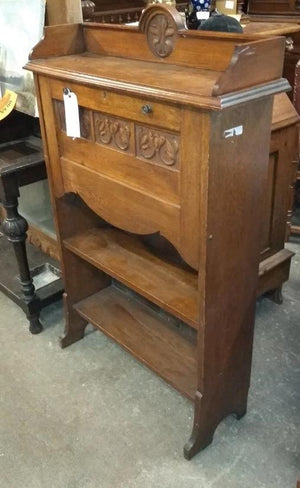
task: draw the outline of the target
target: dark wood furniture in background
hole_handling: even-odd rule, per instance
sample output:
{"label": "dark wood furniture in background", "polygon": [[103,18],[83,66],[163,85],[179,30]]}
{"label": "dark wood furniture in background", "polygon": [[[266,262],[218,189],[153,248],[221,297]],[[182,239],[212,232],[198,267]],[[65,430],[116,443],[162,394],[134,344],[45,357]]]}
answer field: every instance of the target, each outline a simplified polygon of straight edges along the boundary
{"label": "dark wood furniture in background", "polygon": [[[226,415],[234,413],[239,417],[245,415],[251,368],[252,344],[259,261],[261,220],[265,183],[267,179],[273,96],[287,89],[287,82],[281,78],[284,44],[283,38],[255,40],[248,36],[186,31],[176,10],[161,6],[148,7],[140,22],[140,29],[126,26],[91,24],[47,28],[44,39],[34,50],[27,68],[35,73],[48,175],[52,188],[65,287],[66,330],[60,344],[65,347],[82,338],[88,321],[119,343],[195,403],[194,430],[184,452],[189,459],[211,442],[215,428]],[[63,91],[66,87],[75,92],[80,106],[81,137],[74,140],[66,135],[64,122]]]}
{"label": "dark wood furniture in background", "polygon": [[[94,22],[107,23],[122,24],[136,22],[139,20],[143,10],[147,5],[147,0],[117,0],[109,2],[100,0],[94,1],[95,7],[94,12],[91,14],[84,15],[84,19]],[[189,3],[188,1],[183,2],[177,1],[176,6],[177,10],[183,12],[187,7]]]}
{"label": "dark wood furniture in background", "polygon": [[[286,50],[285,54],[283,74],[290,82],[292,89],[288,94],[299,115],[300,104],[299,75],[300,68],[299,64],[300,54],[300,11],[295,11],[291,18],[289,9],[278,11],[276,15],[272,15],[274,5],[280,5],[275,2],[257,2],[266,5],[266,12],[259,15],[249,15],[244,30],[247,33],[255,33],[259,35],[284,35],[286,38]],[[300,234],[300,226],[299,222],[300,210],[300,175],[299,171],[300,167],[300,143],[298,143],[298,153],[297,158],[298,170],[295,175],[292,191],[291,202],[294,210],[292,218],[291,234]],[[249,12],[252,13],[251,5],[252,1],[249,5]],[[288,4],[293,8],[293,3]],[[282,2],[281,6],[287,5]]]}
{"label": "dark wood furniture in background", "polygon": [[[44,179],[47,177],[41,139],[33,136],[28,137],[0,144],[0,200],[5,210],[5,216],[2,222],[2,230],[13,247],[20,281],[17,281],[16,270],[14,264],[10,259],[10,249],[1,240],[1,251],[3,260],[0,272],[0,289],[22,307],[30,323],[29,331],[34,334],[41,332],[42,328],[39,318],[40,312],[42,307],[60,298],[62,294],[62,284],[58,274],[55,279],[36,290],[33,281],[32,270],[30,271],[25,243],[27,236],[28,225],[26,219],[18,213],[19,188]],[[41,267],[46,265],[37,252],[34,255],[35,269],[41,272]],[[51,263],[52,269],[56,269],[54,263]]]}
{"label": "dark wood furniture in background", "polygon": [[267,15],[271,17],[291,18],[300,17],[300,4],[299,0],[247,0],[247,13],[250,15]]}
{"label": "dark wood furniture in background", "polygon": [[292,209],[294,193],[295,172],[297,165],[298,131],[299,117],[294,107],[286,94],[281,94],[274,97],[274,102],[272,120],[272,130],[269,157],[268,176],[265,186],[265,195],[262,223],[260,264],[259,269],[258,296],[267,291],[274,291],[268,295],[278,303],[282,302],[281,291],[282,284],[289,278],[290,263],[293,253],[285,248],[285,242],[290,233]]}
{"label": "dark wood furniture in background", "polygon": [[[292,221],[291,230],[292,234],[300,235],[300,158],[298,158],[297,165],[296,177],[295,186],[295,196],[294,200],[295,212],[295,217],[293,223]],[[296,65],[295,72],[295,78],[293,94],[293,102],[298,113],[300,114],[300,61],[298,61]],[[299,130],[298,146],[299,150],[298,152],[300,155],[300,132]]]}
{"label": "dark wood furniture in background", "polygon": [[94,22],[109,23],[115,23],[120,24],[138,21],[141,15],[142,11],[146,6],[147,4],[146,0],[113,0],[110,2],[106,1],[96,0],[95,4],[95,8],[90,20]]}

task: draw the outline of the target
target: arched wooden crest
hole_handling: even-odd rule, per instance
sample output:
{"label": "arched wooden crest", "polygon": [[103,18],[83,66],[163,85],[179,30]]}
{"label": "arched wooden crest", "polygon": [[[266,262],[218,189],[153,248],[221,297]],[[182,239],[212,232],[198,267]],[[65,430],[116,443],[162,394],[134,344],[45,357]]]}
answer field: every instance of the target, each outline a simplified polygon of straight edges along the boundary
{"label": "arched wooden crest", "polygon": [[145,9],[140,19],[139,26],[140,30],[146,35],[149,48],[154,55],[161,58],[164,58],[168,56],[173,52],[178,34],[179,31],[185,31],[186,29],[185,20],[175,8],[169,5],[163,4],[153,4]]}

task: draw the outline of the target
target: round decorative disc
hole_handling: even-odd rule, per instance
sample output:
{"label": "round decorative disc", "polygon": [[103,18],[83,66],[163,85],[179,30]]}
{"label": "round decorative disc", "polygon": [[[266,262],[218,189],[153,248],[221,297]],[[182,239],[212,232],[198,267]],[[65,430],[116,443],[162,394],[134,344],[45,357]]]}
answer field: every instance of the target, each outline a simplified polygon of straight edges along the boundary
{"label": "round decorative disc", "polygon": [[169,17],[161,13],[159,13],[151,18],[147,27],[147,36],[148,44],[150,49],[156,56],[161,57],[165,57],[169,56],[172,52],[174,48],[177,32],[176,26],[171,17]]}

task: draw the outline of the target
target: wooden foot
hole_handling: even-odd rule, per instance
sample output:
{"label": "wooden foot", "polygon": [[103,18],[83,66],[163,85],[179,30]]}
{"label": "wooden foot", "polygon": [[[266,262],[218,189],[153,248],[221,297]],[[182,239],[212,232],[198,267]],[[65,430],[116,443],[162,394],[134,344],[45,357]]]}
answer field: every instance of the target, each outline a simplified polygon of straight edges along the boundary
{"label": "wooden foot", "polygon": [[83,329],[84,330],[69,331],[71,330],[66,331],[64,336],[59,338],[60,346],[63,348],[67,347],[78,341],[84,337],[84,331],[87,324],[86,323]]}
{"label": "wooden foot", "polygon": [[281,304],[283,303],[282,288],[283,287],[279,287],[275,289],[270,291],[267,296],[273,301],[277,304]]}
{"label": "wooden foot", "polygon": [[243,417],[244,417],[247,412],[247,405],[244,406],[243,405],[240,409],[236,409],[236,410],[233,414],[237,420],[239,420]]}
{"label": "wooden foot", "polygon": [[68,307],[67,301],[67,296],[65,293],[63,297],[64,302],[65,312],[65,321],[66,323],[64,336],[59,339],[61,347],[64,348],[83,338],[86,326],[87,326],[88,322],[81,317],[74,309]]}
{"label": "wooden foot", "polygon": [[193,430],[189,440],[184,447],[184,456],[188,461],[199,452],[208,446],[212,442],[215,430],[221,421],[230,414],[233,414],[237,419],[241,419],[246,414],[247,408],[247,394],[241,392],[240,400],[236,401],[236,407],[230,408],[225,402],[222,406],[222,398],[218,401],[217,397],[214,405],[204,405],[204,400],[200,392],[196,392],[195,401],[195,409]]}
{"label": "wooden foot", "polygon": [[189,440],[185,445],[183,451],[185,459],[189,460],[193,458],[198,452],[205,448],[211,443],[213,439],[213,435],[208,435],[204,437],[200,430],[194,427],[192,434]]}
{"label": "wooden foot", "polygon": [[43,327],[39,319],[39,315],[35,315],[37,316],[32,316],[28,317],[29,323],[30,323],[29,327],[29,331],[33,334],[39,334],[43,329]]}
{"label": "wooden foot", "polygon": [[195,406],[194,421],[193,430],[189,441],[185,444],[183,452],[186,459],[190,460],[193,456],[206,447],[212,442],[214,433],[218,423],[214,423],[209,417],[205,411],[203,403],[203,397],[201,393],[197,390],[195,397]]}

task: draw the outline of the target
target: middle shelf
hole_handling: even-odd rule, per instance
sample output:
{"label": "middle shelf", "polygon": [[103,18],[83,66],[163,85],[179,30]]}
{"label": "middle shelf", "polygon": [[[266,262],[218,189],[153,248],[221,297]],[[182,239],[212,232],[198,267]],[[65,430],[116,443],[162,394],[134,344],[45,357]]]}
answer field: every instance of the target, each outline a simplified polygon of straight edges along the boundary
{"label": "middle shelf", "polygon": [[70,251],[99,269],[103,271],[123,284],[186,323],[197,330],[199,312],[198,308],[197,289],[198,274],[163,259],[149,250],[147,246],[136,237],[114,228],[92,228],[62,241],[65,247]]}

